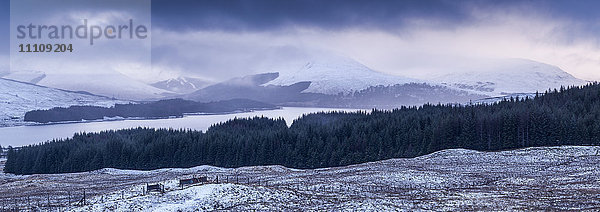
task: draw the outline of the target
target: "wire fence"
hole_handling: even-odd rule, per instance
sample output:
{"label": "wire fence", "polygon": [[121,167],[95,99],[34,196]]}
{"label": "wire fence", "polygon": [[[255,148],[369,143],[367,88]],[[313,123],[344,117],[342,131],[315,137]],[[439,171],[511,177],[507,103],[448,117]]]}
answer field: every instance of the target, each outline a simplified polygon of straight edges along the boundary
{"label": "wire fence", "polygon": [[157,182],[150,182],[156,185],[161,185],[170,184],[170,187],[163,187],[162,191],[156,192],[148,189],[151,183],[138,184],[115,192],[97,192],[91,189],[87,189],[63,191],[48,191],[30,196],[16,196],[8,199],[0,200],[0,211],[65,211],[79,207],[117,201],[123,201],[142,196],[151,195],[161,195],[161,193],[185,189],[195,186],[210,184],[220,184],[224,183],[237,184],[251,186],[259,186],[293,192],[302,192],[315,195],[322,195],[342,193],[359,196],[368,193],[405,194],[411,191],[459,189],[474,189],[482,186],[486,186],[492,182],[502,178],[496,178],[475,182],[468,182],[442,185],[438,184],[409,184],[396,186],[382,185],[374,183],[344,184],[335,183],[317,182],[303,183],[303,181],[297,181],[293,183],[287,183],[257,176],[253,177],[236,175],[215,175],[208,179],[204,182],[182,185],[172,182],[187,178],[171,179],[167,179]]}

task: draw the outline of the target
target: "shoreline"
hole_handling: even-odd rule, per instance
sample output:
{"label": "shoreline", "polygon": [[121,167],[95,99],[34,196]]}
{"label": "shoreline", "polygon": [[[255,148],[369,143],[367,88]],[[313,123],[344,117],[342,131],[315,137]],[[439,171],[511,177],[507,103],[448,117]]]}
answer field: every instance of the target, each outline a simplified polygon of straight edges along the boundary
{"label": "shoreline", "polygon": [[266,111],[282,109],[283,107],[279,107],[273,108],[263,108],[247,110],[239,110],[228,112],[206,113],[202,112],[194,113],[184,113],[180,116],[156,117],[127,117],[127,118],[116,116],[118,117],[104,117],[104,119],[87,120],[75,121],[64,121],[43,123],[35,122],[30,122],[18,120],[23,124],[17,124],[13,126],[4,126],[0,125],[0,128],[22,127],[25,126],[44,126],[53,125],[72,124],[85,123],[108,122],[118,121],[137,120],[151,120],[174,119],[178,119],[190,116],[218,115],[223,115],[243,113],[253,112],[260,111]]}

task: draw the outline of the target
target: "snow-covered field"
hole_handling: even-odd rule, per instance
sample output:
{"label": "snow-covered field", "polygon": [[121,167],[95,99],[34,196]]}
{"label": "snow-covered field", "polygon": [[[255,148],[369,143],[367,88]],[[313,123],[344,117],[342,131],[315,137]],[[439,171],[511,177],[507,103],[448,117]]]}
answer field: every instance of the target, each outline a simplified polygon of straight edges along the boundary
{"label": "snow-covered field", "polygon": [[[460,149],[446,150],[411,159],[393,159],[343,167],[303,170],[291,169],[280,166],[245,167],[232,169],[203,166],[186,169],[164,169],[149,171],[139,171],[108,169],[82,173],[46,175],[16,176],[8,174],[0,174],[0,205],[7,209],[18,205],[22,210],[26,207],[39,207],[48,211],[48,198],[55,211],[59,207],[75,211],[194,211],[217,210],[331,210],[372,211],[395,210],[410,211],[419,210],[452,211],[505,210],[600,210],[600,147],[565,146],[561,147],[545,147],[497,152],[482,152]],[[193,186],[182,189],[177,186],[178,179],[194,176],[206,175],[215,183]],[[142,194],[145,183],[163,183],[167,191],[163,194],[158,193]],[[74,206],[76,201],[81,199],[84,188],[87,196],[85,206]]]}

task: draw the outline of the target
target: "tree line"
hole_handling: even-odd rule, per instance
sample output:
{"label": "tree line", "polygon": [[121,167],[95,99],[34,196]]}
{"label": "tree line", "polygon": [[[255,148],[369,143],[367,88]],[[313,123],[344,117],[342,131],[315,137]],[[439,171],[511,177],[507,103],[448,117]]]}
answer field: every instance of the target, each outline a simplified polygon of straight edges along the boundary
{"label": "tree line", "polygon": [[261,109],[277,109],[275,105],[255,101],[246,99],[236,99],[203,103],[180,99],[170,99],[138,104],[117,104],[113,107],[83,106],[73,106],[66,108],[54,108],[47,110],[37,110],[26,112],[24,119],[25,121],[43,123],[70,121],[93,120],[103,119],[106,117],[116,117],[129,118],[133,117],[146,118],[157,118],[180,117],[187,113],[225,113],[237,111],[247,111]]}
{"label": "tree line", "polygon": [[274,119],[259,117],[232,120],[214,125],[205,132],[188,130],[139,128],[95,133],[79,133],[68,139],[27,146],[17,150],[9,148],[5,172],[19,174],[77,172],[108,168],[147,170],[171,167],[191,167],[201,165],[210,165],[222,167],[234,167],[264,165],[281,165],[294,168],[315,168],[341,166],[385,159],[418,156],[449,148],[463,148],[485,151],[491,151],[538,146],[569,145],[598,145],[600,141],[600,86],[597,82],[586,85],[548,91],[533,98],[511,98],[492,104],[480,104],[460,105],[444,104],[400,107],[392,110],[377,110],[354,112],[324,112],[305,115],[296,120],[289,128],[283,119]]}

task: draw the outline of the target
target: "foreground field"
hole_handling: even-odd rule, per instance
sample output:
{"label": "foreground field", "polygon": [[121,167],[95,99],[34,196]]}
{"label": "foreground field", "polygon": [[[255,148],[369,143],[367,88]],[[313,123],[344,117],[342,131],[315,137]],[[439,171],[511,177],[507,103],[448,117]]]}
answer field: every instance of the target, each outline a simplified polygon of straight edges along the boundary
{"label": "foreground field", "polygon": [[[18,176],[0,173],[0,197],[2,209],[40,210],[109,211],[176,211],[231,210],[408,210],[571,210],[600,210],[600,147],[565,146],[561,147],[546,147],[497,152],[480,152],[460,149],[446,150],[420,157],[408,159],[393,159],[344,167],[307,170],[299,170],[276,166],[247,167],[232,169],[203,166],[186,169],[165,169],[150,171],[137,171],[106,169],[91,172],[67,174]],[[206,175],[213,183],[181,188],[177,186],[178,179],[194,176]],[[143,192],[146,183],[164,183],[166,190],[165,194]],[[84,206],[82,201],[84,191],[86,197]]]}

